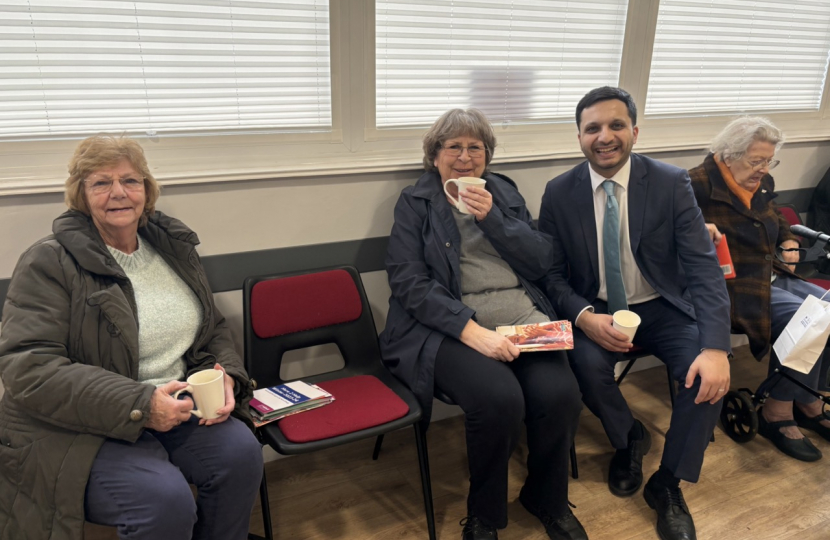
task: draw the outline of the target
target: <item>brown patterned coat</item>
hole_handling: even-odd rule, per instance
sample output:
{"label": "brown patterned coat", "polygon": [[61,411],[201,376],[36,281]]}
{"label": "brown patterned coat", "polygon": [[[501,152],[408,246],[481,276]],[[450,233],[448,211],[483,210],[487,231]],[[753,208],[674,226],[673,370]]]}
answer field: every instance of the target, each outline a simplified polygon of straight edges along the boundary
{"label": "brown patterned coat", "polygon": [[707,223],[714,223],[726,237],[737,277],[726,281],[731,303],[731,321],[733,333],[747,334],[753,355],[760,361],[770,349],[771,320],[770,314],[771,273],[795,275],[787,266],[775,257],[777,247],[787,240],[798,240],[789,230],[789,224],[778,210],[774,200],[778,195],[774,192],[774,179],[768,174],[762,179],[761,184],[751,200],[751,208],[747,209],[729,189],[711,152],[701,165],[689,170],[696,199]]}

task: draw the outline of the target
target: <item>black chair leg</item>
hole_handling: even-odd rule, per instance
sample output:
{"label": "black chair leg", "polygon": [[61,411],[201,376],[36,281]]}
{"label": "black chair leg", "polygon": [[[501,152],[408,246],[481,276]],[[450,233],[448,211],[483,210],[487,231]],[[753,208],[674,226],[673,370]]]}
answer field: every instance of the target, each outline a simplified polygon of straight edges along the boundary
{"label": "black chair leg", "polygon": [[578,469],[576,452],[575,448],[575,444],[573,441],[570,450],[570,458],[572,478],[574,479],[578,479]]}
{"label": "black chair leg", "polygon": [[431,482],[429,467],[426,437],[425,431],[419,420],[414,425],[417,451],[424,499],[425,511],[427,520],[429,539],[436,540],[436,536],[434,515]]}
{"label": "black chair leg", "polygon": [[377,437],[373,452],[372,458],[373,460],[377,460],[379,456],[381,449],[384,437],[383,433]]}
{"label": "black chair leg", "polygon": [[616,380],[616,384],[619,386],[623,381],[631,369],[638,358],[634,358],[630,359],[620,375]]}
{"label": "black chair leg", "polygon": [[[267,488],[267,481],[264,468],[260,488],[261,509],[266,540],[274,540],[271,520],[270,507]],[[252,540],[261,540],[263,538],[249,533],[248,538]]]}

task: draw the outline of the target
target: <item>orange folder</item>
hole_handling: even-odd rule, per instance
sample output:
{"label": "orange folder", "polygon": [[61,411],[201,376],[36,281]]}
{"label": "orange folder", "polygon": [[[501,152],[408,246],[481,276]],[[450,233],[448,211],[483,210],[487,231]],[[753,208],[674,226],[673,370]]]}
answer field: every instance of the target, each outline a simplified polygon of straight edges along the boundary
{"label": "orange folder", "polygon": [[725,279],[732,279],[736,277],[735,271],[728,246],[726,235],[723,235],[719,243],[716,248],[717,257],[721,268],[724,274]]}

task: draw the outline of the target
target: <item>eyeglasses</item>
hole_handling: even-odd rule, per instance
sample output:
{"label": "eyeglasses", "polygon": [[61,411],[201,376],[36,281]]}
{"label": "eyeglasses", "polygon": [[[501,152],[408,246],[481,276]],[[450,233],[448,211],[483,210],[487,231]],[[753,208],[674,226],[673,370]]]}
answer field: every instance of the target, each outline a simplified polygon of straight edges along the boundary
{"label": "eyeglasses", "polygon": [[465,147],[459,144],[455,144],[448,146],[443,146],[442,148],[447,155],[453,157],[459,157],[466,148],[469,158],[478,158],[484,156],[485,152],[485,148],[478,145],[472,145]]}
{"label": "eyeglasses", "polygon": [[[114,180],[110,178],[106,178],[92,179],[88,178],[84,181],[92,193],[98,195],[111,192],[114,184]],[[136,192],[144,189],[144,178],[138,179],[130,177],[125,177],[118,180],[124,190],[128,192]]]}
{"label": "eyeglasses", "polygon": [[781,161],[774,159],[767,159],[769,160],[761,159],[763,160],[746,161],[751,166],[753,170],[757,171],[763,169],[765,166],[770,170],[774,169]]}

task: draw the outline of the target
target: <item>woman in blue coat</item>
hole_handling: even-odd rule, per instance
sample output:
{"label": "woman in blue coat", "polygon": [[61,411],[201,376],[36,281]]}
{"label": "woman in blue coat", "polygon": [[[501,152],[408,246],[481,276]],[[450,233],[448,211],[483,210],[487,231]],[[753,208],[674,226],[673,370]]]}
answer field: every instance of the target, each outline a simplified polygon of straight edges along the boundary
{"label": "woman in blue coat", "polygon": [[[553,259],[552,246],[547,236],[534,228],[523,198],[510,178],[486,171],[497,142],[491,126],[481,111],[454,109],[441,116],[424,137],[424,175],[403,191],[396,205],[386,264],[392,294],[386,328],[381,335],[382,353],[387,366],[417,394],[428,416],[436,388],[464,410],[470,477],[467,517],[463,520],[462,540],[497,539],[497,529],[507,526],[508,460],[518,442],[523,420],[528,430],[528,476],[519,498],[522,504],[542,521],[551,539],[586,539],[585,531],[568,506],[567,493],[569,449],[577,427],[582,398],[563,351],[520,353],[514,344],[493,330],[497,326],[541,322],[557,318],[549,302],[534,282],[545,275]],[[486,184],[459,194],[455,182],[446,186],[451,195],[464,202],[468,213],[462,213],[444,191],[446,181],[464,177],[484,178]]]}

